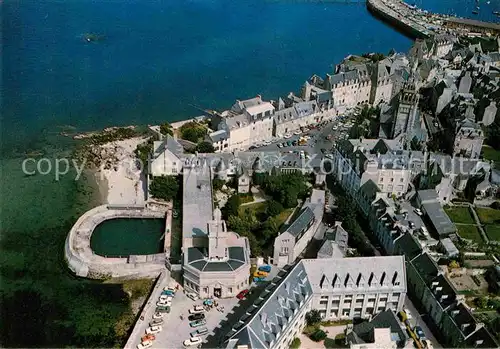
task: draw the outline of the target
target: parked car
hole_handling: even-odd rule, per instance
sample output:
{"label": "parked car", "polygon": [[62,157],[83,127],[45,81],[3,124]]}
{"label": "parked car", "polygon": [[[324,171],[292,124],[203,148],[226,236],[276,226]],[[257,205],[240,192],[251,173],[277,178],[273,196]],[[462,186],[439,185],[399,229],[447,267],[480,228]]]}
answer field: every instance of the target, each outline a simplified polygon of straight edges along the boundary
{"label": "parked car", "polygon": [[258,270],[261,271],[268,273],[271,271],[271,266],[269,265],[263,265],[259,267]]}
{"label": "parked car", "polygon": [[150,327],[159,325],[163,325],[163,319],[153,319],[149,324]]}
{"label": "parked car", "polygon": [[254,277],[267,277],[268,273],[264,272],[265,271],[261,271],[257,270],[259,271],[254,272]]}
{"label": "parked car", "polygon": [[176,210],[173,210],[172,213],[173,218],[177,218],[179,214],[178,213]]}
{"label": "parked car", "polygon": [[146,341],[144,342],[143,342],[137,345],[137,349],[143,349],[150,348],[153,344],[153,342],[151,341]]}
{"label": "parked car", "polygon": [[299,130],[298,130],[294,132],[294,135],[300,135],[302,132]]}
{"label": "parked car", "polygon": [[245,289],[243,290],[237,294],[236,298],[240,299],[244,299],[249,292],[249,290],[247,289]]}
{"label": "parked car", "polygon": [[203,320],[199,320],[193,321],[189,323],[190,327],[198,327],[206,325],[206,320],[202,319]]}
{"label": "parked car", "polygon": [[190,315],[189,315],[188,319],[189,321],[193,321],[205,319],[205,317],[204,313],[198,313]]}
{"label": "parked car", "polygon": [[425,334],[420,326],[415,326],[414,331],[416,335],[417,335],[420,340],[426,340]]}
{"label": "parked car", "polygon": [[202,343],[202,339],[199,337],[191,337],[191,338],[184,341],[183,344],[186,347],[197,346],[201,344]]}
{"label": "parked car", "polygon": [[168,307],[166,306],[170,307],[171,305],[171,301],[166,301],[166,300],[164,301],[160,300],[160,301],[156,303],[156,306],[160,307],[163,306]]}
{"label": "parked car", "polygon": [[417,215],[422,216],[423,214],[423,212],[418,208],[417,207],[414,211]]}
{"label": "parked car", "polygon": [[151,334],[148,334],[146,335],[141,338],[141,342],[145,342],[149,340],[150,341],[154,341],[156,339],[155,335]]}
{"label": "parked car", "polygon": [[159,300],[163,302],[171,302],[173,298],[172,296],[168,295],[162,295],[164,294],[160,295],[160,296]]}
{"label": "parked car", "polygon": [[278,148],[282,148],[284,146],[280,143],[278,143],[277,146]]}
{"label": "parked car", "polygon": [[253,279],[254,283],[255,281],[256,283],[265,281],[265,278],[261,277],[254,277]]}
{"label": "parked car", "polygon": [[165,313],[170,313],[170,306],[157,306],[156,308],[156,312]]}
{"label": "parked car", "polygon": [[288,139],[292,137],[292,134],[288,133],[283,136],[285,137],[283,138]]}
{"label": "parked car", "polygon": [[162,319],[164,315],[164,313],[156,312],[158,313],[154,313],[153,318],[154,319]]}
{"label": "parked car", "polygon": [[193,308],[189,309],[189,313],[192,314],[204,313],[205,311],[204,307],[200,305],[195,305]]}
{"label": "parked car", "polygon": [[186,295],[186,296],[194,301],[198,300],[199,298],[196,294],[191,292],[187,292]]}
{"label": "parked car", "polygon": [[146,330],[146,334],[156,334],[161,332],[162,330],[162,326],[159,325],[157,326],[148,327]]}
{"label": "parked car", "polygon": [[252,145],[252,146],[249,147],[249,150],[252,150],[257,148],[257,147]]}

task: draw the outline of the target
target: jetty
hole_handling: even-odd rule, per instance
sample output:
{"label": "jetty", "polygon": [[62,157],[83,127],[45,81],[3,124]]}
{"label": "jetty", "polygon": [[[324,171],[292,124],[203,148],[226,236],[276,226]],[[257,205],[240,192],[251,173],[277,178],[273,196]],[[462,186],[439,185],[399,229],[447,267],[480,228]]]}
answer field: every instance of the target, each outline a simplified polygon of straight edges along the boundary
{"label": "jetty", "polygon": [[500,34],[500,24],[493,23],[455,17],[446,15],[434,14],[429,12],[407,4],[400,0],[367,0],[366,4],[369,11],[376,16],[412,38],[426,38],[438,34],[450,34],[458,36],[467,36],[471,37],[478,36],[494,36]]}

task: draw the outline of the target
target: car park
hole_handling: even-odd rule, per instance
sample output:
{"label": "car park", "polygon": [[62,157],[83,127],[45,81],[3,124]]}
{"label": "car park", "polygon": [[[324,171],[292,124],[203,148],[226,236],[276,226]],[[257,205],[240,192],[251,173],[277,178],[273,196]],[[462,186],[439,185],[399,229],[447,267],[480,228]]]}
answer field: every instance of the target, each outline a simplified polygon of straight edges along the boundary
{"label": "car park", "polygon": [[189,315],[188,319],[189,321],[193,321],[205,319],[205,314],[203,313],[195,313],[197,314],[193,314]]}
{"label": "car park", "polygon": [[202,339],[199,337],[191,337],[191,338],[184,341],[183,344],[186,347],[197,346],[201,344],[202,343]]}
{"label": "car park", "polygon": [[196,320],[189,323],[190,327],[198,327],[206,325],[206,320],[202,319],[204,320]]}
{"label": "car park", "polygon": [[249,292],[249,291],[250,290],[246,289],[244,290],[243,290],[237,294],[236,298],[240,299],[240,300],[245,298],[246,296]]}
{"label": "car park", "polygon": [[205,311],[204,307],[200,305],[195,305],[193,308],[189,309],[189,313],[191,314],[195,314],[204,313]]}
{"label": "car park", "polygon": [[269,265],[263,265],[259,267],[258,270],[264,272],[269,273],[271,270],[271,266]]}
{"label": "car park", "polygon": [[161,332],[162,330],[162,326],[158,326],[160,325],[156,326],[148,327],[146,330],[146,334],[156,334]]}
{"label": "car park", "polygon": [[149,340],[147,341],[145,341],[137,345],[137,349],[143,349],[150,348],[153,344],[153,342]]}
{"label": "car park", "polygon": [[151,327],[159,325],[163,325],[163,319],[153,319],[149,324],[150,328]]}

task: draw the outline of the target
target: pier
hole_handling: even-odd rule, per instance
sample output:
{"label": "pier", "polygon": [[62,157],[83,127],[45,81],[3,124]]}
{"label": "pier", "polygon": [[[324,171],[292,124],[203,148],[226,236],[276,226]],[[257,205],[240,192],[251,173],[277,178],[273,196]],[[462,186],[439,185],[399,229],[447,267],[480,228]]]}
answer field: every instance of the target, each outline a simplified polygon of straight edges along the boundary
{"label": "pier", "polygon": [[500,24],[492,23],[437,14],[430,13],[409,5],[400,0],[366,0],[366,4],[369,11],[379,18],[393,26],[412,38],[426,38],[438,34],[450,34],[460,36],[496,35],[500,34]]}

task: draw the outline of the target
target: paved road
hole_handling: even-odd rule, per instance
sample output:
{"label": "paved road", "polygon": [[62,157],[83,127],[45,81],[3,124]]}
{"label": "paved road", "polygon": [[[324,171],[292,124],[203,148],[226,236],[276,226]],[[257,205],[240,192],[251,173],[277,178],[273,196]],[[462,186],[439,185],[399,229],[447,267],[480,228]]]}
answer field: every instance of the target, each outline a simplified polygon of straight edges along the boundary
{"label": "paved road", "polygon": [[431,331],[421,317],[420,313],[418,311],[411,301],[407,295],[405,302],[405,308],[409,310],[413,319],[412,324],[418,325],[421,327],[425,334],[427,338],[432,344],[434,348],[442,348],[442,347],[437,340]]}

